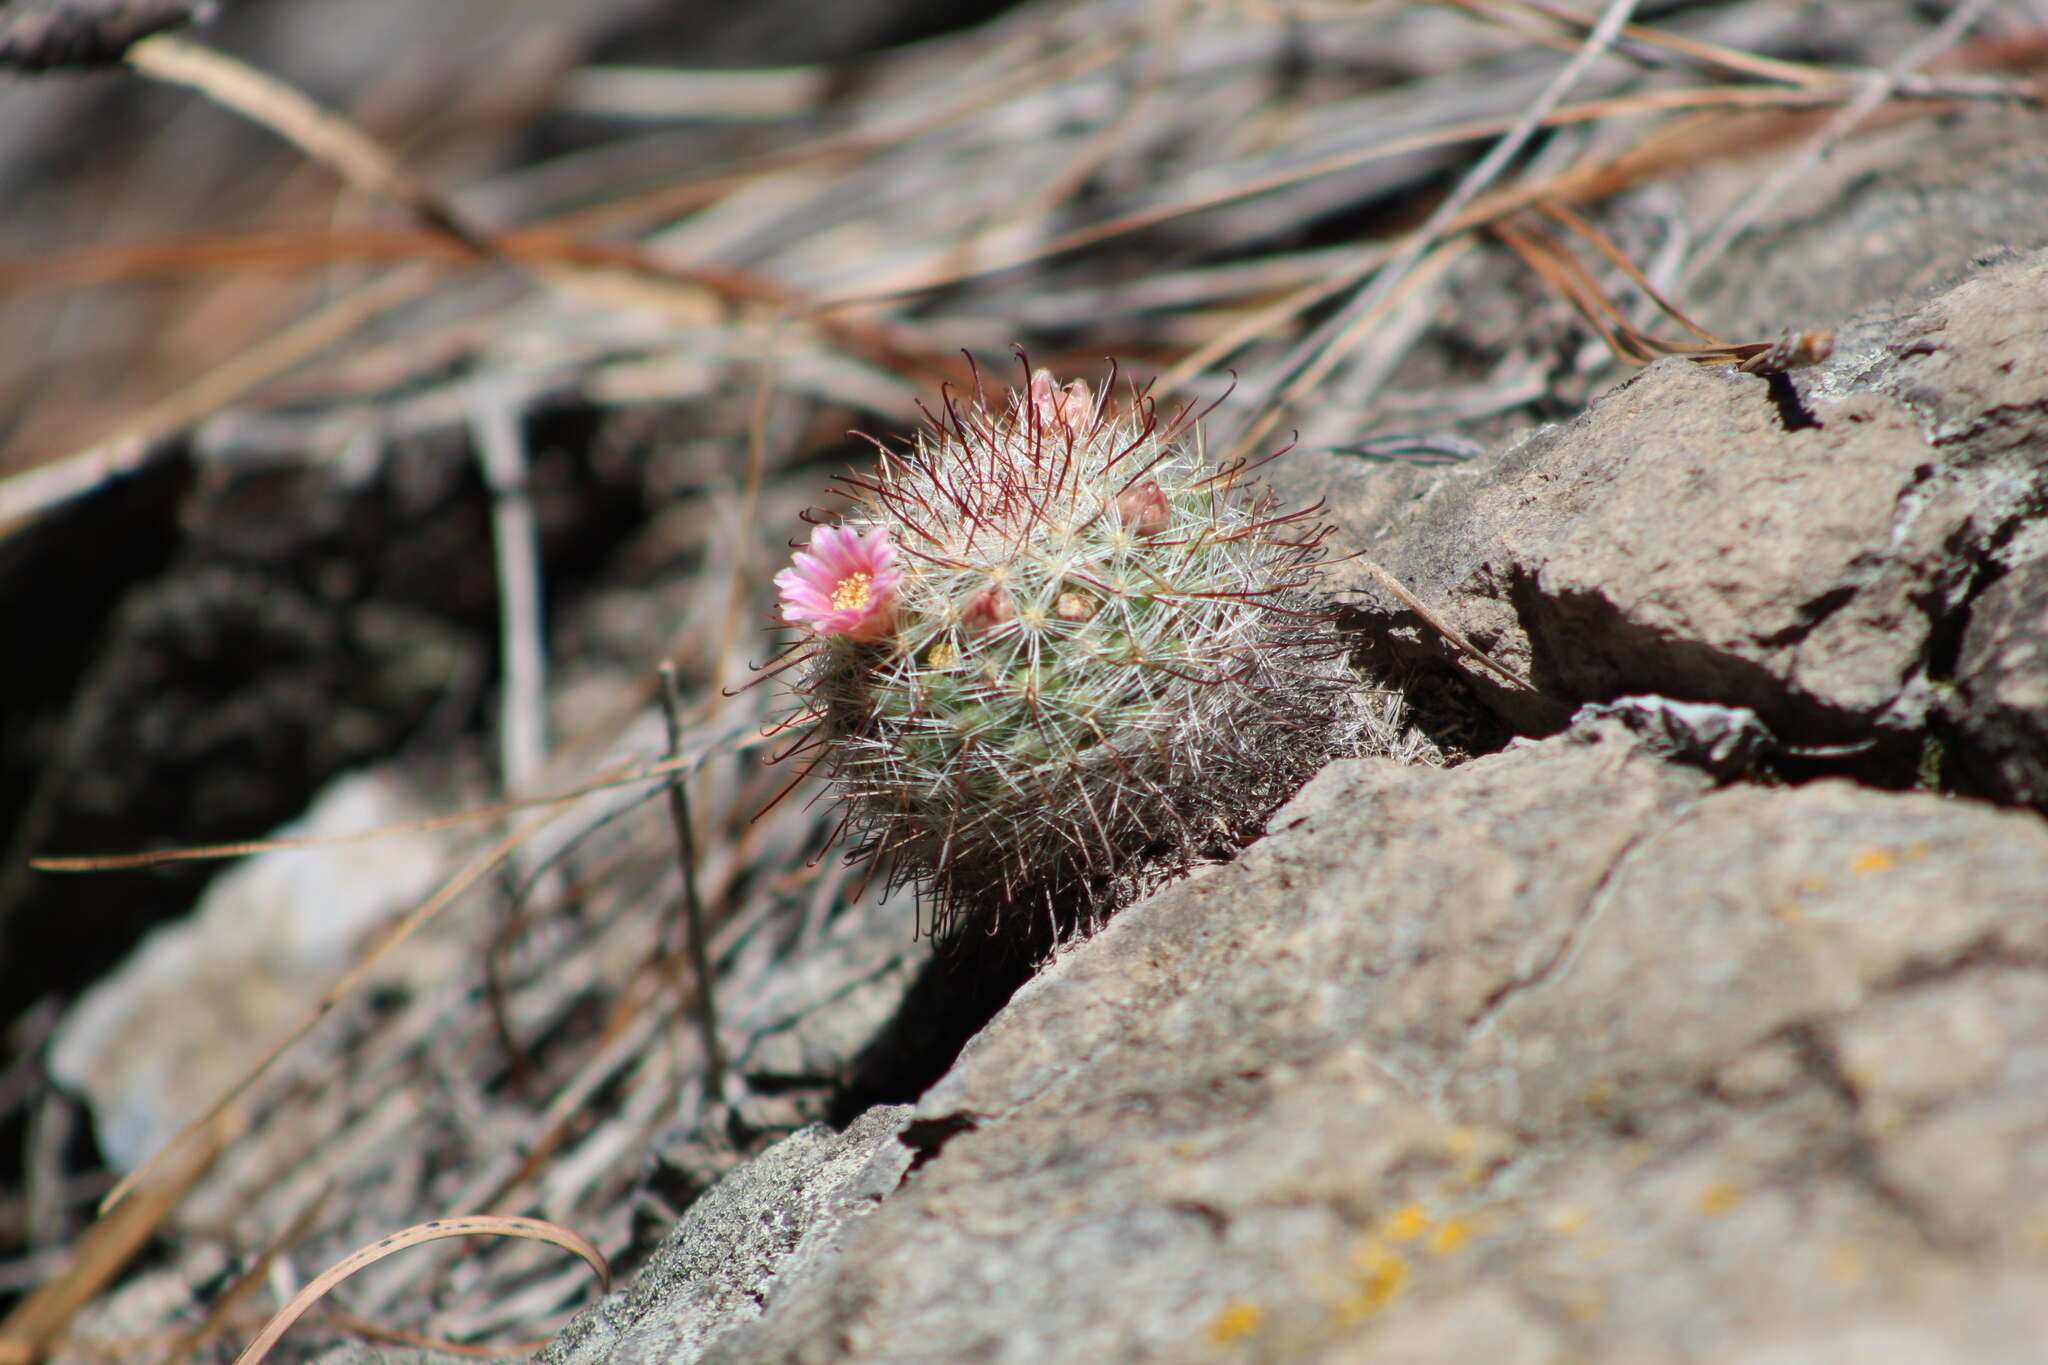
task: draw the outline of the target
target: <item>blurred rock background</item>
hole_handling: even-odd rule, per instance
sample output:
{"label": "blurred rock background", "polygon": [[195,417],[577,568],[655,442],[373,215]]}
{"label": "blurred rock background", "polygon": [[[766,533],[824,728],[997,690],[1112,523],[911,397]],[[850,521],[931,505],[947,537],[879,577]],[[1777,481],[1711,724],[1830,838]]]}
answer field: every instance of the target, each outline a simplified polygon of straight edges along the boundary
{"label": "blurred rock background", "polygon": [[[1525,3],[521,4],[235,0],[109,68],[0,77],[0,1014],[0,1359],[229,1359],[286,1293],[343,1253],[424,1218],[488,1211],[552,1218],[646,1278],[561,1338],[552,1359],[2033,1360],[2048,1337],[2040,1007],[2048,716],[2041,606],[2048,164],[2039,83],[2048,19],[2039,4],[1640,3],[1613,50],[1554,87],[1596,15]],[[1140,904],[1046,969],[992,952],[934,965],[907,904],[822,852],[832,821],[761,763],[772,688],[725,696],[772,647],[766,585],[829,479],[971,368],[1009,380],[1016,346],[1067,374],[1157,376],[1167,399],[1218,399],[1211,449],[1297,447],[1272,476],[1289,497],[1327,499],[1345,542],[1533,689],[1474,666],[1360,562],[1332,574],[1370,670],[1404,686],[1449,771],[1336,765],[1242,858]],[[589,1296],[589,1273],[549,1248],[498,1240],[405,1251],[345,1285],[279,1348],[287,1359],[397,1331],[455,1344],[546,1336]],[[670,755],[651,678],[663,658],[683,675],[686,764],[736,1092],[709,1092],[666,807],[644,779],[522,814],[493,802],[579,788]],[[1570,205],[1696,320],[1734,344],[1832,330],[1825,362],[1766,376],[1664,360],[1633,379],[1567,300],[1577,279],[1661,342],[1691,339],[1546,202]],[[162,75],[200,44],[337,110],[425,188],[393,196]],[[404,913],[513,829],[522,834],[110,1219],[97,1198],[223,1096]],[[254,839],[408,831],[250,859],[59,874],[27,861]],[[1464,180],[1516,119],[1552,96],[1558,110],[1484,186]],[[0,4],[0,52],[81,13],[94,5]],[[1463,185],[1473,212],[1413,237]],[[1697,730],[1750,734],[1733,760]]]}

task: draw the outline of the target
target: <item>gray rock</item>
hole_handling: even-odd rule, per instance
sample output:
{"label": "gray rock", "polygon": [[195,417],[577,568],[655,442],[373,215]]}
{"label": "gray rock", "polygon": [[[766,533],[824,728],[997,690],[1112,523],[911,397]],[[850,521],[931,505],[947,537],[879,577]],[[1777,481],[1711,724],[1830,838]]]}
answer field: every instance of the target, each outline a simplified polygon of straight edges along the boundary
{"label": "gray rock", "polygon": [[[2048,148],[2038,110],[2013,107],[1963,119],[1912,123],[1838,152],[1810,169],[1799,187],[1702,281],[1696,295],[1712,304],[1705,321],[1724,336],[1745,339],[1773,337],[1781,328],[1819,327],[1880,301],[1911,298],[1949,283],[1970,259],[1992,252],[2048,245]],[[1733,197],[1699,206],[1708,219],[1734,206]],[[1754,187],[1748,176],[1733,176],[1723,184],[1739,196]]]}
{"label": "gray rock", "polygon": [[1588,703],[1573,714],[1574,727],[1589,727],[1607,719],[1617,721],[1653,754],[1700,766],[1721,779],[1741,776],[1750,765],[1776,748],[1776,740],[1750,710],[1704,703],[1681,702],[1659,696],[1629,696],[1610,703]]}
{"label": "gray rock", "polygon": [[1981,785],[2006,800],[2048,807],[2048,559],[2035,559],[1993,584],[1975,603],[1958,663],[1952,716],[1967,738],[1959,758]]}
{"label": "gray rock", "polygon": [[[761,1317],[711,1334],[684,1316],[657,1352],[658,1323],[705,1301],[703,1260],[677,1290],[643,1290],[640,1346],[549,1359],[762,1361],[1319,1360],[2048,1360],[2048,1288],[2035,1251],[2048,1208],[2048,826],[1977,804],[1824,782],[1797,789],[1715,788],[1703,773],[1655,759],[1612,720],[1445,772],[1367,760],[1335,764],[1274,819],[1271,836],[1232,865],[1178,885],[1128,911],[1025,987],[921,1102],[908,1135],[932,1155],[837,1246],[783,1265]],[[716,1213],[691,1210],[699,1238]]]}
{"label": "gray rock", "polygon": [[[452,857],[453,842],[445,833],[414,829],[384,836],[373,859],[351,843],[273,850],[241,863],[215,879],[189,917],[158,929],[120,966],[67,1011],[49,1049],[50,1074],[92,1107],[98,1144],[116,1169],[133,1172],[201,1114],[303,1017],[307,1004],[350,966],[364,938],[431,893]],[[422,820],[429,810],[400,769],[385,767],[350,773],[330,784],[302,818],[271,832],[274,840],[331,838]],[[461,969],[461,946],[429,935],[431,947],[404,966],[387,965],[369,979],[374,985],[423,984]],[[158,1027],[158,1020],[178,1018],[176,1030]]]}
{"label": "gray rock", "polygon": [[896,1139],[910,1111],[901,1105],[871,1109],[840,1135],[818,1125],[791,1135],[732,1173],[693,1204],[631,1287],[617,1292],[576,1319],[537,1359],[545,1365],[636,1365],[695,1358],[708,1342],[774,1304],[780,1278],[830,1262],[850,1229],[897,1186],[912,1160],[912,1151]]}
{"label": "gray rock", "polygon": [[1512,692],[1467,665],[1354,568],[1350,583],[1369,627],[1400,656],[1458,671],[1475,693],[1518,730],[1558,729],[1572,704],[1639,692],[1750,708],[1787,741],[1824,744],[1917,727],[1928,709],[1928,671],[1942,632],[1962,618],[1982,563],[2048,496],[2048,267],[2048,253],[2001,260],[1923,307],[1867,323],[1858,341],[1803,386],[1814,425],[1801,425],[1798,395],[1781,382],[1666,360],[1622,384],[1568,425],[1544,431],[1482,468],[1446,476],[1389,525],[1377,500],[1347,538],[1493,657],[1534,681],[1544,697]]}

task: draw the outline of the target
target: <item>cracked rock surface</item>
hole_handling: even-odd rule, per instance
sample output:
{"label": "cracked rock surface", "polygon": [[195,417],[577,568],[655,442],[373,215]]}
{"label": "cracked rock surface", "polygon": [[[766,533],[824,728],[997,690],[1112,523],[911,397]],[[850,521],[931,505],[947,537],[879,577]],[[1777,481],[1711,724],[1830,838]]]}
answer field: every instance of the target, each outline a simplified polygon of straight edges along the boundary
{"label": "cracked rock surface", "polygon": [[817,1124],[793,1134],[729,1176],[695,1202],[631,1289],[613,1297],[556,1338],[542,1358],[551,1365],[638,1365],[694,1357],[708,1340],[759,1315],[778,1278],[800,1279],[837,1254],[849,1228],[899,1184],[913,1153],[896,1138],[910,1112],[903,1106],[877,1106],[838,1135]]}
{"label": "cracked rock surface", "polygon": [[[1483,650],[1537,684],[1535,700],[1472,674],[1470,686],[1513,727],[1529,733],[1555,729],[1576,703],[1641,692],[1751,707],[1774,730],[1823,743],[1915,732],[1925,721],[1951,635],[1966,622],[1969,602],[2016,557],[2040,553],[2029,532],[2048,496],[2048,252],[2003,258],[1917,309],[1870,313],[1843,329],[1834,359],[1794,382],[1664,361],[1616,387],[1574,421],[1542,432],[1484,467],[1441,479],[1420,496],[1366,524],[1350,519],[1354,542]],[[1464,671],[1465,665],[1354,568],[1351,582],[1370,627],[1415,663]],[[1963,712],[1964,749],[1975,746],[1986,718]]]}
{"label": "cracked rock surface", "polygon": [[[646,1316],[606,1354],[593,1352],[595,1324],[548,1360],[1527,1360],[2048,1360],[2048,828],[2030,814],[1831,781],[1788,790],[1725,786],[1645,753],[1616,722],[1597,723],[1445,772],[1364,759],[1334,764],[1275,818],[1270,835],[1240,859],[1129,910],[1022,989],[914,1112],[931,1158],[844,1232],[836,1253],[793,1259],[773,1281],[758,1319],[709,1308],[711,1262],[668,1257],[670,1313],[666,1354],[646,1354]],[[693,1211],[674,1245],[697,1245],[710,1212]]]}

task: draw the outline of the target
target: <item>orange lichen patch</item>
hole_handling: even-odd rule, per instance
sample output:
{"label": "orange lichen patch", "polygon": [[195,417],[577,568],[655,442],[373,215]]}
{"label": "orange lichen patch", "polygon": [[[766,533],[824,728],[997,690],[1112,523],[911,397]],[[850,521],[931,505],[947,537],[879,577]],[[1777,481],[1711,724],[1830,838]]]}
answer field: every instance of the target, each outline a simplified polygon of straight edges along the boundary
{"label": "orange lichen patch", "polygon": [[1866,874],[1888,871],[1896,866],[1898,859],[1892,851],[1884,848],[1873,848],[1859,854],[1851,861],[1850,870],[1855,873]]}
{"label": "orange lichen patch", "polygon": [[1472,1227],[1468,1219],[1453,1218],[1446,1221],[1435,1231],[1428,1244],[1430,1252],[1439,1257],[1451,1255],[1464,1245],[1471,1235]]}
{"label": "orange lichen patch", "polygon": [[1208,1329],[1209,1340],[1216,1344],[1226,1344],[1240,1340],[1258,1331],[1264,1324],[1266,1317],[1265,1310],[1257,1304],[1244,1300],[1232,1300],[1224,1305],[1211,1322]]}
{"label": "orange lichen patch", "polygon": [[1354,1291],[1339,1302],[1334,1311],[1339,1324],[1349,1325],[1382,1311],[1403,1290],[1410,1273],[1409,1264],[1403,1257],[1375,1241],[1369,1239],[1361,1243],[1353,1258],[1356,1275]]}
{"label": "orange lichen patch", "polygon": [[1829,1248],[1822,1259],[1821,1274],[1835,1284],[1852,1285],[1864,1279],[1870,1272],[1870,1257],[1862,1247],[1851,1243],[1842,1243]]}
{"label": "orange lichen patch", "polygon": [[1618,1085],[1612,1077],[1604,1077],[1593,1080],[1581,1094],[1580,1102],[1583,1107],[1595,1113],[1603,1113],[1610,1107],[1618,1091]]}
{"label": "orange lichen patch", "polygon": [[1564,1297],[1561,1305],[1567,1316],[1576,1324],[1585,1325],[1595,1322],[1605,1314],[1605,1298],[1598,1290],[1590,1286],[1579,1286],[1568,1291]]}
{"label": "orange lichen patch", "polygon": [[1430,1229],[1433,1221],[1429,1213],[1420,1205],[1410,1204],[1392,1213],[1383,1223],[1382,1233],[1388,1240],[1399,1243],[1410,1242],[1421,1236]]}
{"label": "orange lichen patch", "polygon": [[1440,1141],[1443,1152],[1454,1163],[1454,1170],[1446,1175],[1442,1183],[1448,1194],[1476,1188],[1484,1183],[1493,1167],[1502,1154],[1502,1145],[1496,1133],[1466,1125],[1450,1125],[1441,1131]]}
{"label": "orange lichen patch", "polygon": [[1467,1125],[1449,1125],[1442,1132],[1441,1139],[1444,1151],[1449,1155],[1460,1158],[1470,1158],[1478,1153],[1481,1145],[1481,1132]]}
{"label": "orange lichen patch", "polygon": [[1745,1192],[1733,1181],[1719,1181],[1709,1185],[1699,1193],[1694,1204],[1699,1213],[1711,1217],[1722,1216],[1734,1210],[1742,1201]]}
{"label": "orange lichen patch", "polygon": [[1558,1205],[1549,1210],[1543,1221],[1550,1230],[1561,1235],[1574,1235],[1584,1230],[1590,1223],[1590,1212],[1581,1205]]}

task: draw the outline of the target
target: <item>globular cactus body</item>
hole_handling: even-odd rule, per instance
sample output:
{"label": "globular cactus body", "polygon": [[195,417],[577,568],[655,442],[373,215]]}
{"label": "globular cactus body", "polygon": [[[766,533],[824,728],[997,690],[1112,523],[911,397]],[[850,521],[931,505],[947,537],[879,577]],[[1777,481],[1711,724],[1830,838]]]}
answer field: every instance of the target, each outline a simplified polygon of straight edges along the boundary
{"label": "globular cactus body", "polygon": [[1282,511],[1233,471],[1208,468],[1186,414],[1164,421],[1142,393],[1120,402],[1038,372],[1025,392],[992,402],[949,403],[907,451],[885,451],[873,472],[845,480],[854,506],[778,576],[785,619],[808,628],[799,684],[804,753],[816,753],[864,844],[925,890],[941,933],[1033,902],[1060,914],[1102,908],[1104,891],[1146,846],[1187,852],[1239,838],[1358,726],[1336,635],[1309,586],[1325,551],[1316,509]]}

